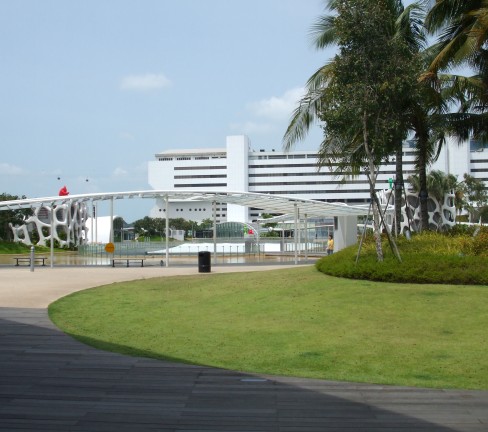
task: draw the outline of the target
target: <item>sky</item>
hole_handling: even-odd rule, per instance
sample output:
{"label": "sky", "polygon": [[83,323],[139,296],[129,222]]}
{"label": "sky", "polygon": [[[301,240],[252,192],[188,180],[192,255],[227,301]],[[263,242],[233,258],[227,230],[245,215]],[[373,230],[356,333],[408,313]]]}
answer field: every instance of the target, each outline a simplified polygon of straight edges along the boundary
{"label": "sky", "polygon": [[[0,0],[0,136],[1,148],[0,171],[1,193],[30,197],[54,196],[64,184],[72,194],[148,190],[147,164],[159,152],[172,149],[225,147],[226,135],[248,135],[254,149],[281,150],[283,135],[308,78],[334,55],[334,48],[317,51],[311,44],[310,29],[319,16],[325,13],[325,2],[321,0],[102,0]],[[116,204],[116,212],[129,222],[145,217],[154,203],[140,200]],[[296,149],[317,149],[321,140],[321,130],[317,125]]]}

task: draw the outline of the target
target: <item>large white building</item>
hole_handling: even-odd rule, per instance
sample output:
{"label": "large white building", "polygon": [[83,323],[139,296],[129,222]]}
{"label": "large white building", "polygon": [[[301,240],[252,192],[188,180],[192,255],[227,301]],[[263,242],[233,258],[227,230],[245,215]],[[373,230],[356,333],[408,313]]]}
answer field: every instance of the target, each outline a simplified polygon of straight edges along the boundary
{"label": "large white building", "polygon": [[[255,192],[328,202],[340,202],[348,204],[369,203],[369,188],[366,176],[362,175],[343,184],[329,167],[317,168],[318,157],[315,151],[295,151],[285,152],[272,149],[252,149],[250,141],[245,135],[226,137],[226,147],[216,148],[164,151],[155,155],[155,160],[149,162],[148,173],[148,182],[154,190],[248,192]],[[444,148],[437,162],[430,168],[457,175],[459,180],[467,173],[488,183],[488,147],[472,141],[459,145],[453,142]],[[183,218],[197,222],[213,217],[212,202],[171,201],[168,208],[169,218]],[[262,210],[221,203],[216,206],[216,222],[232,221],[239,222],[253,222],[260,216]],[[384,164],[381,168],[377,183],[377,189],[388,189],[389,179],[395,177],[395,162],[393,157],[388,164]],[[407,141],[404,146],[403,159],[405,180],[409,175],[414,174],[414,152]],[[151,212],[151,217],[167,217],[165,203],[160,198]]]}

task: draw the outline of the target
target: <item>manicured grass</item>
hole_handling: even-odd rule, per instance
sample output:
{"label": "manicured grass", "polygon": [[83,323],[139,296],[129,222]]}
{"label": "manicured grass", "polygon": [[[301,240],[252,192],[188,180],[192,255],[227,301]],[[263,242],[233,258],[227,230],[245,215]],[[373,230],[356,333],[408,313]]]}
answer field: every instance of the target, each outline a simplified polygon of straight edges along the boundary
{"label": "manicured grass", "polygon": [[132,355],[153,357],[251,372],[363,382],[434,387],[488,389],[488,358],[486,351],[488,344],[488,286],[465,286],[396,284],[334,278],[321,273],[312,266],[266,272],[215,274],[152,279],[110,285],[73,294],[52,304],[49,309],[50,318],[63,330],[80,340],[96,347]]}

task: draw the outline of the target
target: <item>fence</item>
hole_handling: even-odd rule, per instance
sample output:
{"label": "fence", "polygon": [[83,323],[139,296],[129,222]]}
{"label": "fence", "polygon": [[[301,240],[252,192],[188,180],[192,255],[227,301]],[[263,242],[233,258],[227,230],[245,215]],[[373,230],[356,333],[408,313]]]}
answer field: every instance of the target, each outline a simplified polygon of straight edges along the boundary
{"label": "fence", "polygon": [[[207,239],[203,239],[186,242],[169,242],[168,254],[172,262],[178,264],[193,264],[197,262],[197,256],[200,251],[208,251],[214,254],[214,246],[216,254],[213,259],[215,264],[280,261],[293,260],[295,255],[295,243],[293,239],[281,239],[263,238],[259,242],[254,239],[240,239],[229,239],[217,241],[215,245]],[[80,246],[78,252],[80,264],[93,265],[105,265],[110,263],[112,258],[139,257],[147,258],[148,264],[159,265],[166,259],[166,242],[123,242],[121,243],[114,243],[115,247],[114,253],[106,253],[104,244],[90,244]],[[323,256],[326,252],[326,241],[315,241],[298,243],[298,254],[300,258]]]}

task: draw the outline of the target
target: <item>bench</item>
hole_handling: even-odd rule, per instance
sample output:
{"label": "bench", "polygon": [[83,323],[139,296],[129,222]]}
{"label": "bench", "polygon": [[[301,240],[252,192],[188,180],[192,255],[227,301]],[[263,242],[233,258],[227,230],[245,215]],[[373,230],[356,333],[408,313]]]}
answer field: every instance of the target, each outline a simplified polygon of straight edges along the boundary
{"label": "bench", "polygon": [[126,266],[129,267],[130,265],[130,263],[140,263],[140,267],[144,267],[144,263],[145,259],[125,258],[115,258],[113,259],[112,260],[112,267],[116,267],[116,263],[122,262],[120,263],[126,263]]}
{"label": "bench", "polygon": [[[31,258],[29,257],[15,257],[16,262],[15,266],[19,266],[21,263],[25,263],[30,266],[31,262]],[[37,261],[39,263],[43,263],[40,265],[45,266],[45,260],[48,258],[44,257],[34,257],[34,265]]]}

